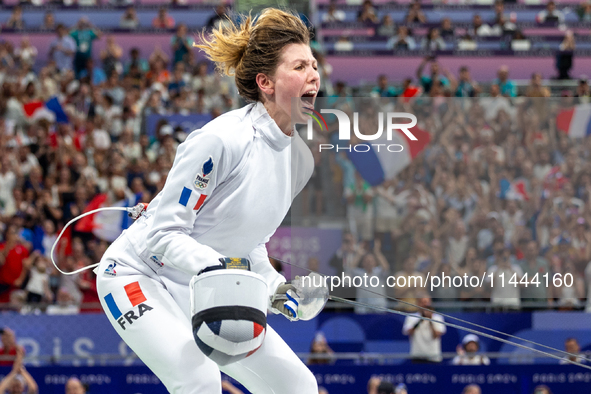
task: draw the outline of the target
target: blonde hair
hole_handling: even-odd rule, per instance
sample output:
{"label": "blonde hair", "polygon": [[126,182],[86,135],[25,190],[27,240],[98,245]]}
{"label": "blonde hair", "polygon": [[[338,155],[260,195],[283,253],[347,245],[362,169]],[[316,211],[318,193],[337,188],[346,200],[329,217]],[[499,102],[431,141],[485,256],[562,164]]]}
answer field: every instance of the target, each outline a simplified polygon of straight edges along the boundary
{"label": "blonde hair", "polygon": [[279,63],[282,49],[289,44],[310,44],[310,32],[308,28],[298,16],[290,12],[267,7],[255,21],[249,14],[248,18],[243,15],[244,21],[239,25],[228,19],[225,23],[220,23],[208,39],[203,32],[201,36],[203,43],[195,46],[203,50],[208,58],[216,63],[217,69],[223,73],[230,76],[234,75],[239,94],[248,101],[259,101],[260,93],[256,80],[257,74],[262,73],[269,76],[273,75]]}

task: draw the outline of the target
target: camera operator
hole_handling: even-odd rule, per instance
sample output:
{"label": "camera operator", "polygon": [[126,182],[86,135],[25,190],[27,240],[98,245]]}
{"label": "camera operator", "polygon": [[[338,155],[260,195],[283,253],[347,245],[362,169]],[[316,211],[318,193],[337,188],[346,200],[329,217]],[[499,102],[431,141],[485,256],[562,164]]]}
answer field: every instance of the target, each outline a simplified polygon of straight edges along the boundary
{"label": "camera operator", "polygon": [[[441,352],[441,336],[446,333],[446,326],[440,322],[445,322],[442,316],[430,310],[431,304],[431,297],[425,296],[418,300],[418,306],[425,309],[420,309],[419,312],[413,314],[406,317],[403,327],[403,334],[409,336],[410,340],[410,353],[413,363],[438,363],[442,361]],[[421,317],[429,318],[438,322],[429,321],[421,319]]]}

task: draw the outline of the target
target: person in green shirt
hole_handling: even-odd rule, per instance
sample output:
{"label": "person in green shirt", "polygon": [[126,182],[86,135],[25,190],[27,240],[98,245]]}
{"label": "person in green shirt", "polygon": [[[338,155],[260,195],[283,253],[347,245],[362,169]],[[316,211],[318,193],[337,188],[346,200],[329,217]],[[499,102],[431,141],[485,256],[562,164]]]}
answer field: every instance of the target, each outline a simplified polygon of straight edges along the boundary
{"label": "person in green shirt", "polygon": [[177,28],[176,34],[172,37],[171,42],[171,47],[174,53],[173,66],[180,62],[186,62],[186,58],[192,48],[194,41],[192,38],[187,35],[188,30],[186,24],[180,24]]}
{"label": "person in green shirt", "polygon": [[97,39],[100,39],[102,35],[101,31],[92,26],[87,17],[82,17],[78,22],[77,27],[69,33],[74,40],[77,48],[74,59],[74,69],[76,78],[80,78],[80,73],[85,69],[88,61],[92,56],[92,42]]}

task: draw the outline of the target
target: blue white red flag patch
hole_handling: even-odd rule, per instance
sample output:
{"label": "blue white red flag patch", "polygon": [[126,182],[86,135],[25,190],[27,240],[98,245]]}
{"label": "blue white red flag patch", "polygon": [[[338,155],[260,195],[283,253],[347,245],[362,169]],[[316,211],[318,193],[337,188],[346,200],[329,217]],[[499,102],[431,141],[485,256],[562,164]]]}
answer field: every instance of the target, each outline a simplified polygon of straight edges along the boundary
{"label": "blue white red flag patch", "polygon": [[[184,187],[183,188],[179,201],[180,204],[186,207],[189,203],[192,197],[194,201],[193,193],[190,188]],[[193,210],[199,210],[204,203],[207,197],[207,195],[201,194],[197,194],[198,198],[194,207],[193,206]]]}

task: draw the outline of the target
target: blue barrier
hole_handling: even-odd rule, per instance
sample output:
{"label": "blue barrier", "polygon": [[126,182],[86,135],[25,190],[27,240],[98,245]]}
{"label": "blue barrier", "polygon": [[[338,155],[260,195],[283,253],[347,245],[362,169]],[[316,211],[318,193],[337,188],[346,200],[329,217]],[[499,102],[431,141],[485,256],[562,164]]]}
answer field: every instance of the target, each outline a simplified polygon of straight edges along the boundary
{"label": "blue barrier", "polygon": [[[8,326],[16,332],[18,342],[25,347],[30,365],[45,366],[53,364],[81,366],[118,365],[142,365],[114,330],[104,314],[86,314],[63,316],[5,314],[1,315],[0,326]],[[358,315],[351,313],[336,313],[324,312],[311,321],[290,322],[280,315],[269,315],[268,322],[296,353],[307,353],[316,332],[323,331],[331,348],[337,352],[407,353],[409,349],[408,338],[402,334],[403,317],[398,315]],[[588,331],[591,326],[591,314],[551,312],[493,314],[483,313],[454,313],[453,316],[504,332],[515,335],[563,350],[565,338],[572,337],[577,338],[583,351],[591,350],[591,336]],[[515,357],[498,360],[499,364],[549,363],[557,365],[556,359],[533,359],[524,355],[524,350],[500,343],[487,338],[481,338],[481,350],[489,352],[511,352]],[[455,352],[456,347],[466,333],[450,327],[442,338],[442,352]],[[352,365],[352,361],[337,361],[337,366]],[[402,364],[402,360],[387,360],[391,364]],[[117,358],[114,362],[112,356]]]}
{"label": "blue barrier", "polygon": [[[405,383],[410,394],[430,394],[434,393],[459,394],[467,384],[479,384],[483,394],[531,394],[537,385],[546,384],[554,394],[587,394],[591,389],[591,372],[575,366],[473,366],[423,365],[393,366],[333,366],[315,365],[310,367],[320,385],[326,388],[330,394],[358,394],[365,393],[367,383],[372,375],[396,384]],[[39,384],[39,392],[45,394],[63,394],[65,381],[74,376],[90,386],[89,394],[165,394],[167,391],[157,377],[145,366],[127,367],[57,367],[31,367],[27,369]],[[5,367],[0,369],[0,378],[7,374],[11,369]],[[236,386],[244,390],[242,386],[233,381]]]}

